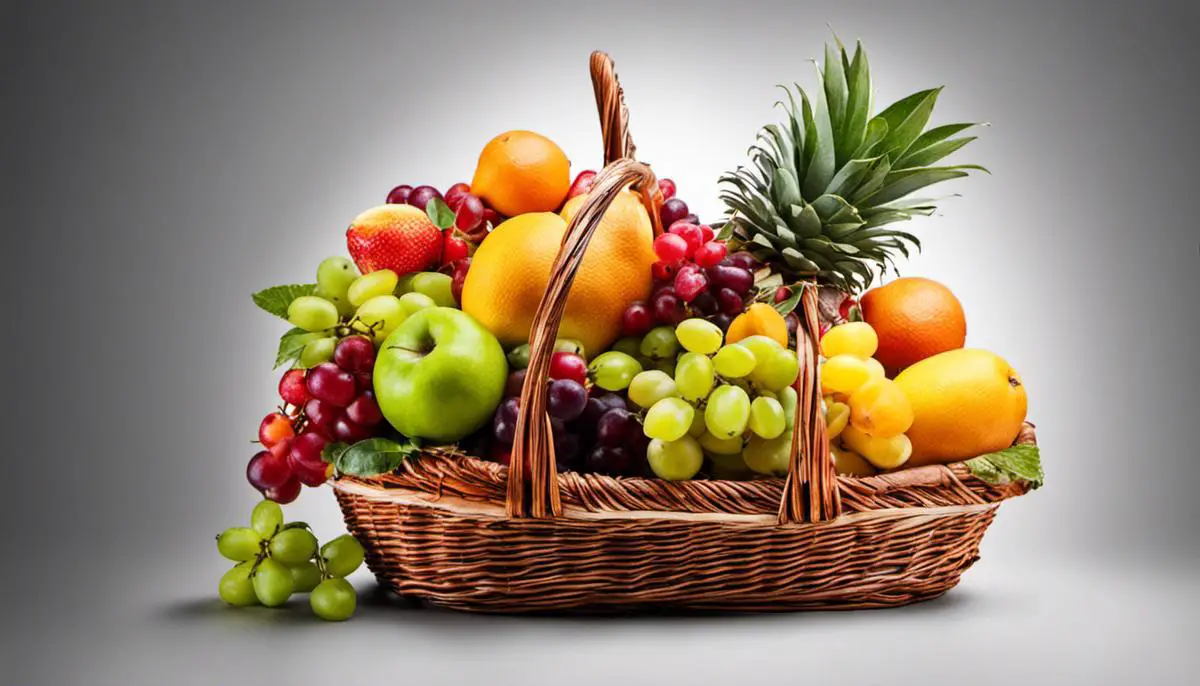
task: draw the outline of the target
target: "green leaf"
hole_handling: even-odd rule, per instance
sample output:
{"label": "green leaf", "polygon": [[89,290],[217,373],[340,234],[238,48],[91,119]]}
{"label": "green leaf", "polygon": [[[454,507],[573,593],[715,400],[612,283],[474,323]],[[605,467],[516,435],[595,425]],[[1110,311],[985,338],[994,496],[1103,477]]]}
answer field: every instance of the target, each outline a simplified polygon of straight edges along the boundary
{"label": "green leaf", "polygon": [[343,442],[334,442],[326,445],[321,454],[322,460],[328,464],[336,464],[338,460],[342,455],[350,446]]}
{"label": "green leaf", "polygon": [[816,197],[827,187],[834,174],[835,159],[834,140],[830,118],[829,106],[822,90],[817,91],[815,109],[812,115],[817,140],[812,154],[808,159],[808,167],[805,173],[802,186],[805,197]]}
{"label": "green leaf", "polygon": [[875,156],[875,150],[887,136],[889,126],[887,121],[878,116],[869,119],[862,143],[856,148],[851,157],[855,159]]}
{"label": "green leaf", "polygon": [[430,200],[426,206],[426,213],[430,220],[440,229],[447,229],[453,227],[455,223],[455,214],[442,199],[435,197]]}
{"label": "green leaf", "polygon": [[977,138],[972,136],[943,141],[930,145],[924,148],[918,149],[914,146],[896,165],[896,169],[900,170],[914,168],[927,167],[941,160]]}
{"label": "green leaf", "polygon": [[298,360],[302,350],[307,343],[318,338],[326,336],[324,332],[311,333],[294,327],[283,334],[280,339],[274,366],[276,369],[284,365],[289,364]]}
{"label": "green leaf", "polygon": [[990,484],[1002,484],[1017,480],[1026,481],[1035,489],[1044,484],[1044,473],[1042,468],[1038,446],[1030,444],[1020,444],[992,453],[976,457],[967,461],[966,465],[973,475]]}
{"label": "green leaf", "polygon": [[829,117],[832,131],[840,131],[847,106],[848,94],[847,78],[841,58],[827,42],[825,47],[824,72],[824,88],[829,110]]}
{"label": "green leaf", "polygon": [[400,466],[405,459],[415,456],[418,452],[417,447],[410,442],[401,443],[385,438],[371,438],[354,444],[338,455],[336,466],[338,472],[346,475],[367,477],[392,472]]}
{"label": "green leaf", "polygon": [[776,207],[786,207],[790,205],[798,204],[802,202],[801,194],[798,182],[790,170],[783,168],[776,168],[771,181],[770,191],[772,200]]}
{"label": "green leaf", "polygon": [[881,158],[858,159],[847,162],[834,176],[823,194],[830,194],[844,197],[848,197],[851,191],[857,188],[867,173]]}
{"label": "green leaf", "polygon": [[781,315],[786,315],[794,311],[798,305],[803,295],[804,287],[793,287],[788,298],[781,302],[772,305]]}
{"label": "green leaf", "polygon": [[814,207],[810,204],[799,207],[795,205],[790,206],[787,220],[793,231],[802,237],[814,237],[821,234],[822,222]]}
{"label": "green leaf", "polygon": [[846,113],[841,126],[841,134],[838,138],[836,152],[837,165],[844,164],[862,144],[866,135],[872,97],[869,68],[865,51],[860,42],[856,44],[854,57],[846,71],[848,94]]}
{"label": "green leaf", "polygon": [[883,152],[890,154],[894,160],[902,155],[921,134],[929,119],[941,89],[940,87],[915,93],[895,103],[880,113],[880,117],[888,122],[889,132],[884,142]]}
{"label": "green leaf", "polygon": [[313,294],[316,289],[316,284],[294,284],[270,287],[253,294],[252,299],[257,306],[267,312],[281,318],[286,319],[288,307],[293,300],[299,297]]}
{"label": "green leaf", "polygon": [[877,205],[885,204],[904,197],[917,190],[933,184],[967,176],[967,170],[986,170],[975,165],[960,165],[952,167],[932,167],[894,172],[889,173],[886,181],[883,187],[863,200],[863,204]]}

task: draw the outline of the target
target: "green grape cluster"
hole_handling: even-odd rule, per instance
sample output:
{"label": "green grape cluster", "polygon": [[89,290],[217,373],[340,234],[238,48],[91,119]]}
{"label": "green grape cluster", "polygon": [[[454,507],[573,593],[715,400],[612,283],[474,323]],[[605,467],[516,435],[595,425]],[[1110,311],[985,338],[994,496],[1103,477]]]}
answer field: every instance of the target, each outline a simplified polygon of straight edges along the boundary
{"label": "green grape cluster", "polygon": [[[655,327],[634,348],[634,339],[623,339],[621,354],[629,399],[645,411],[642,420],[644,434],[651,439],[646,455],[651,468],[658,477],[670,480],[687,480],[699,473],[706,457],[712,462],[714,477],[741,478],[752,474],[781,475],[787,472],[797,396],[794,385],[799,373],[798,355],[771,338],[759,334],[727,345],[720,327],[698,317],[683,321],[676,327]],[[641,364],[638,360],[653,360],[644,371],[629,363]]]}
{"label": "green grape cluster", "polygon": [[353,615],[356,607],[356,595],[353,587],[345,578],[362,564],[364,557],[363,547],[350,535],[342,535],[320,546],[306,524],[299,522],[285,523],[281,506],[272,501],[263,499],[252,511],[250,527],[229,528],[216,538],[219,554],[238,563],[223,575],[218,586],[219,596],[230,605],[242,607],[260,604],[269,607],[283,606],[294,593],[310,593],[310,606],[318,617],[331,621],[342,621]]}
{"label": "green grape cluster", "polygon": [[287,318],[290,323],[306,332],[299,358],[300,366],[310,368],[332,359],[337,337],[357,333],[371,335],[377,346],[409,316],[419,310],[435,306],[458,307],[452,291],[452,276],[434,272],[421,272],[402,277],[387,268],[361,275],[353,262],[346,257],[334,256],[322,260],[317,270],[315,292],[292,299],[287,310]]}

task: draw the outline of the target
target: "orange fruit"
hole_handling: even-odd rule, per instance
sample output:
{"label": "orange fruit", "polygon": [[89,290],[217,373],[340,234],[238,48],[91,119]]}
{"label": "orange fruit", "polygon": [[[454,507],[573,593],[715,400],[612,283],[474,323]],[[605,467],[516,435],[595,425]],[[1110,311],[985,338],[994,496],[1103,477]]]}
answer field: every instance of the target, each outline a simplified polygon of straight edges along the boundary
{"label": "orange fruit", "polygon": [[[629,303],[648,298],[651,288],[651,265],[657,260],[652,248],[652,230],[649,217],[636,195],[627,191],[619,194],[593,235],[570,290],[558,337],[579,339],[590,356],[605,350],[620,334],[621,315]],[[462,308],[489,329],[506,347],[527,342],[534,314],[546,290],[549,274],[567,227],[565,218],[551,213],[531,213],[513,217],[496,228],[480,246],[474,256],[462,290]],[[575,202],[563,210],[570,217],[580,204]]]}
{"label": "orange fruit", "polygon": [[514,216],[527,213],[554,211],[562,205],[570,186],[569,161],[561,148],[548,138],[530,131],[509,131],[494,138],[484,147],[480,155],[471,185],[471,192],[483,199],[489,206],[505,216]]}
{"label": "orange fruit", "polygon": [[763,303],[753,303],[746,311],[739,315],[731,322],[725,338],[726,343],[734,343],[754,335],[763,335],[776,341],[784,348],[788,348],[788,334],[786,321],[782,315],[770,305]]}
{"label": "orange fruit", "polygon": [[1027,412],[1027,395],[1018,373],[1002,358],[990,352],[976,349],[958,349],[937,354],[911,366],[897,376],[895,382],[903,391],[912,407],[913,422],[906,432],[914,446],[909,465],[954,462],[1010,447],[1021,429]]}
{"label": "orange fruit", "polygon": [[878,348],[874,356],[893,374],[936,354],[964,347],[966,333],[966,321],[961,303],[947,287],[933,280],[916,277],[905,277],[866,292],[862,297],[859,304],[864,320],[874,328],[879,340]]}

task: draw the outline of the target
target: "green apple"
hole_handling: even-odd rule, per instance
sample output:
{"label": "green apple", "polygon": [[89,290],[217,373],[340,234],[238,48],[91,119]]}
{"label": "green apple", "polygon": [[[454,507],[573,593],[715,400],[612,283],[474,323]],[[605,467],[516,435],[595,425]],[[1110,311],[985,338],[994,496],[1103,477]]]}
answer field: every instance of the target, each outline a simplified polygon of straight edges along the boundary
{"label": "green apple", "polygon": [[457,308],[457,302],[452,295],[452,276],[436,272],[422,272],[413,275],[409,284],[412,291],[426,295],[433,299],[438,306],[444,307]]}
{"label": "green apple", "polygon": [[456,442],[488,423],[502,399],[508,370],[503,350],[496,338],[470,315],[454,308],[432,307],[414,313],[389,335],[380,348],[373,375],[376,398],[385,418],[403,435],[440,444]]}

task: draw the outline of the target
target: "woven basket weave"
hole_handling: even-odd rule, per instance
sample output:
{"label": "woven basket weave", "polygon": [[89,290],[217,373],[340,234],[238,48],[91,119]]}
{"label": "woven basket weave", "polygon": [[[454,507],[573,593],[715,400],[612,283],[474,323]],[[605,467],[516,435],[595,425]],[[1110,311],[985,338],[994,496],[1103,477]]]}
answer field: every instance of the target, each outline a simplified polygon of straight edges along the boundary
{"label": "woven basket weave", "polygon": [[[510,468],[449,449],[429,449],[396,473],[374,478],[339,477],[333,485],[349,529],[366,547],[368,565],[381,583],[398,593],[466,611],[515,612],[667,607],[751,611],[888,607],[935,597],[950,589],[977,558],[979,543],[1001,500],[1027,492],[1024,481],[994,486],[973,477],[963,464],[927,466],[864,478],[838,477],[834,471],[819,400],[816,289],[805,289],[797,350],[801,364],[791,458],[787,478],[746,481],[697,480],[682,482],[557,472],[546,406],[546,375],[569,288],[600,217],[619,191],[632,183],[640,192],[658,234],[661,196],[649,167],[635,161],[623,96],[608,56],[595,52],[590,63],[604,139],[606,163],[584,205],[569,226],[532,327],[530,357]],[[1033,443],[1033,429],[1028,424],[1016,442]]]}

